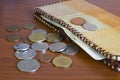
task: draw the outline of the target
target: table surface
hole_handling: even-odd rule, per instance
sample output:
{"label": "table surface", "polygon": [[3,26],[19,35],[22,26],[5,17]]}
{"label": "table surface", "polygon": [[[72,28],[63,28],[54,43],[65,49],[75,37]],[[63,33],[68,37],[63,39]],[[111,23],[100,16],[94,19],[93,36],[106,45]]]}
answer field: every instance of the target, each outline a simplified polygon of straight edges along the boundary
{"label": "table surface", "polygon": [[[51,3],[59,1],[57,0],[0,0],[0,51],[0,80],[89,80],[116,80],[120,79],[120,73],[113,70],[106,65],[100,61],[96,61],[93,59],[85,52],[84,52],[81,48],[79,53],[73,56],[69,56],[73,61],[73,63],[71,67],[66,69],[60,68],[58,68],[54,66],[50,63],[41,63],[41,67],[37,72],[33,73],[27,73],[19,71],[16,67],[17,63],[21,60],[18,60],[14,55],[15,51],[14,51],[13,47],[16,43],[20,43],[24,41],[21,39],[20,41],[13,43],[14,42],[9,42],[5,40],[5,36],[9,34],[13,34],[14,33],[7,32],[5,29],[6,26],[14,25],[18,25],[22,27],[24,24],[31,23],[35,23],[36,27],[45,29],[49,32],[53,32],[53,31],[47,28],[43,23],[39,22],[35,19],[34,19],[32,14],[33,12],[33,8],[38,5],[42,5]],[[120,4],[119,6],[120,1],[118,0],[87,0],[87,1],[105,9],[114,14],[118,16],[120,16],[120,8],[119,10]],[[27,30],[21,29],[21,31],[15,33],[19,33],[22,37],[25,37],[29,35],[31,31],[32,30]],[[55,55],[60,55],[60,53],[55,53]],[[70,41],[68,41],[64,40],[66,43]],[[53,53],[49,51],[48,51],[48,53]]]}

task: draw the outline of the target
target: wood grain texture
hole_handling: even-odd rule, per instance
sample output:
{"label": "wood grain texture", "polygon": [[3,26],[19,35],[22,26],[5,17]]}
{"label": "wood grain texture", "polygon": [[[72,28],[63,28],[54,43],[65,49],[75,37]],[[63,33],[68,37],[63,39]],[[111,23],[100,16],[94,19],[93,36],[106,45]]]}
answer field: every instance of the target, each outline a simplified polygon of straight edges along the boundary
{"label": "wood grain texture", "polygon": [[[79,53],[74,56],[69,56],[73,61],[73,63],[71,67],[67,69],[58,68],[54,67],[51,63],[44,64],[46,63],[41,63],[41,68],[35,73],[25,73],[20,71],[16,68],[16,64],[20,61],[14,56],[14,52],[13,45],[17,43],[23,42],[22,39],[18,42],[14,43],[9,42],[5,40],[5,36],[12,33],[6,31],[5,28],[7,26],[16,24],[22,27],[25,24],[30,23],[32,22],[36,24],[36,27],[45,29],[50,32],[54,32],[53,31],[49,29],[43,24],[35,19],[34,19],[32,14],[33,12],[33,8],[38,5],[42,5],[47,4],[54,2],[56,2],[59,0],[0,0],[0,51],[0,80],[119,80],[120,78],[120,73],[113,70],[112,70],[106,65],[104,64],[100,61],[96,61],[94,60],[81,49]],[[22,37],[25,37],[29,35],[31,31],[22,29],[21,31],[17,32],[15,32],[21,34]],[[102,0],[101,1],[102,5],[106,3],[108,3],[113,0],[106,0],[105,2]],[[114,4],[110,6],[104,5],[104,7],[108,7],[111,11],[113,7],[111,7],[117,4]],[[114,9],[114,13],[116,10],[119,16],[120,12],[120,10],[118,13],[118,10]],[[55,53],[57,54],[53,54],[56,56],[60,55],[60,53]],[[69,42],[65,40],[64,40],[67,44]],[[100,5],[99,3],[95,3],[96,5],[99,4],[98,6]],[[48,51],[46,52],[50,53],[52,52]],[[89,1],[93,1],[91,0],[86,0]],[[118,8],[119,9],[120,5]],[[38,54],[39,56],[39,53]]]}

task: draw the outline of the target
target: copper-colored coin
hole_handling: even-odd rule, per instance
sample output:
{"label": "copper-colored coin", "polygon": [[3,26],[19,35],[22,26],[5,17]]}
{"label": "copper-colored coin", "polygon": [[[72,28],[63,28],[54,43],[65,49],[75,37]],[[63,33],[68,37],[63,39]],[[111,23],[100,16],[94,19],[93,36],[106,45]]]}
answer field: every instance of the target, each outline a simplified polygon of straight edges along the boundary
{"label": "copper-colored coin", "polygon": [[26,38],[23,38],[24,43],[27,43],[31,45],[32,44],[34,43],[27,38],[29,37],[24,37]]}
{"label": "copper-colored coin", "polygon": [[6,30],[10,32],[16,32],[20,30],[21,28],[19,26],[13,25],[14,26],[10,26],[6,27]]}
{"label": "copper-colored coin", "polygon": [[39,61],[44,62],[49,62],[54,58],[52,54],[41,54],[39,58]]}
{"label": "copper-colored coin", "polygon": [[11,34],[6,36],[6,40],[7,40],[11,42],[19,41],[21,37],[19,34]]}
{"label": "copper-colored coin", "polygon": [[78,25],[82,25],[86,22],[85,19],[84,19],[80,17],[75,17],[77,18],[72,18],[71,21],[72,24]]}

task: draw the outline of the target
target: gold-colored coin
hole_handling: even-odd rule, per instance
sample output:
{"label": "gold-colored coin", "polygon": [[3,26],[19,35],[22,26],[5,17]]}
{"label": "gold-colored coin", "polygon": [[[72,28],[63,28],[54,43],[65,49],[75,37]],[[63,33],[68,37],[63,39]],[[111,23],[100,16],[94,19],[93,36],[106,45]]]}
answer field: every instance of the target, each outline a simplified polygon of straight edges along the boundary
{"label": "gold-colored coin", "polygon": [[7,40],[11,42],[19,41],[21,37],[19,34],[11,34],[6,36],[6,40]]}
{"label": "gold-colored coin", "polygon": [[46,38],[48,42],[59,42],[62,38],[59,34],[55,33],[49,33],[48,35],[47,33],[47,38]]}
{"label": "gold-colored coin", "polygon": [[60,67],[65,68],[70,67],[72,63],[72,61],[69,57],[63,56],[59,56],[55,58],[54,58],[52,62],[56,67]]}
{"label": "gold-colored coin", "polygon": [[46,35],[45,34],[37,33],[33,33],[35,34],[30,34],[29,36],[29,40],[33,42],[41,42],[45,40],[46,40]]}
{"label": "gold-colored coin", "polygon": [[25,29],[33,29],[35,26],[35,24],[31,23],[30,24],[26,24],[22,27]]}

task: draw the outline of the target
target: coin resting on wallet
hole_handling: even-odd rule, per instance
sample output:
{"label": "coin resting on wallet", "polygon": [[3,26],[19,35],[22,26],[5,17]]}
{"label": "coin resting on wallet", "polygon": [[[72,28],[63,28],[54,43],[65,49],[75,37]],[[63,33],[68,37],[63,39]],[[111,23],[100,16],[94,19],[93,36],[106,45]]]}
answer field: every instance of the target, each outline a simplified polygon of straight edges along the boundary
{"label": "coin resting on wallet", "polygon": [[84,18],[78,17],[74,18],[72,18],[71,21],[72,24],[78,25],[82,25],[86,22]]}

